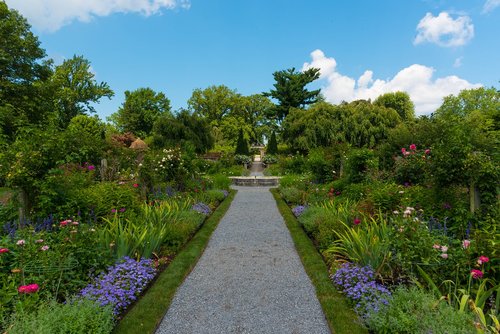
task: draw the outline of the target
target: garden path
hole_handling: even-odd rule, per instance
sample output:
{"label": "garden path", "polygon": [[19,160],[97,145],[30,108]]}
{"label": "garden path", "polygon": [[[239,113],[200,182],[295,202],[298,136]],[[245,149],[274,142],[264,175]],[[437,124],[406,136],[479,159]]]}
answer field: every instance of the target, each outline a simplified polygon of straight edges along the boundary
{"label": "garden path", "polygon": [[329,329],[312,284],[303,267],[292,240],[272,195],[267,187],[234,187],[239,190],[229,209],[214,232],[205,251],[196,266],[178,290],[169,309],[157,330],[157,334],[172,333],[312,333],[329,333]]}

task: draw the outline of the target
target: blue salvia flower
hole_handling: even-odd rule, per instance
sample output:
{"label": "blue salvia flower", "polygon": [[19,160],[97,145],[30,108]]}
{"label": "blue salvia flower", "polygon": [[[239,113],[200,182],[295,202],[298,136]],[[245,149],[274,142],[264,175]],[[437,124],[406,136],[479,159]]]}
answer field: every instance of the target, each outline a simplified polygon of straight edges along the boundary
{"label": "blue salvia flower", "polygon": [[294,217],[298,217],[304,213],[304,211],[308,208],[307,206],[299,205],[292,208],[292,213],[296,216]]}

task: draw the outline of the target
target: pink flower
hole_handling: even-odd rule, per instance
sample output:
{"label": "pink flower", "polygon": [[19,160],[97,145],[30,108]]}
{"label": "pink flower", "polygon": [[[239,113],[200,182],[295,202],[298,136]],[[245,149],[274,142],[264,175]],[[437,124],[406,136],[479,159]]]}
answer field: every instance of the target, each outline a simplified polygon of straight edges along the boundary
{"label": "pink flower", "polygon": [[117,211],[114,207],[111,211],[112,213],[116,213]]}
{"label": "pink flower", "polygon": [[43,239],[39,239],[34,242],[36,243],[42,243],[45,241]]}
{"label": "pink flower", "polygon": [[138,183],[134,183],[133,186],[134,188],[138,188],[139,186],[139,184]]}
{"label": "pink flower", "polygon": [[404,152],[405,157],[406,156],[410,155],[410,152],[406,151],[407,152]]}
{"label": "pink flower", "polygon": [[19,246],[22,246],[26,244],[24,243],[26,243],[24,239],[20,239],[22,240],[18,240],[16,244]]}
{"label": "pink flower", "polygon": [[406,148],[402,148],[401,151],[404,156],[406,152]]}
{"label": "pink flower", "polygon": [[441,251],[444,253],[446,253],[448,249],[448,247],[446,246],[441,246]]}
{"label": "pink flower", "polygon": [[87,167],[89,171],[91,171],[95,170],[95,166],[94,165],[90,165]]}
{"label": "pink flower", "polygon": [[483,272],[481,270],[473,269],[472,271],[471,269],[471,274],[474,279],[478,279],[483,277]]}
{"label": "pink flower", "polygon": [[462,246],[465,250],[466,249],[470,246],[471,241],[470,243],[470,240],[463,240],[462,242]]}
{"label": "pink flower", "polygon": [[73,224],[72,225],[76,226],[79,225],[79,222],[75,221],[71,223]]}
{"label": "pink flower", "polygon": [[482,264],[488,262],[489,262],[489,258],[485,256],[480,256],[477,262],[479,263],[477,264]]}
{"label": "pink flower", "polygon": [[448,259],[448,254],[444,253],[440,255],[442,256],[441,257],[444,259]]}
{"label": "pink flower", "polygon": [[416,145],[415,144],[411,144],[409,148],[411,149],[409,150],[415,151],[416,149]]}
{"label": "pink flower", "polygon": [[18,288],[18,292],[24,294],[28,294],[37,292],[39,289],[39,285],[37,284],[31,284],[27,285],[21,286]]}
{"label": "pink flower", "polygon": [[67,226],[68,222],[67,220],[63,220],[65,221],[61,221],[60,224],[61,227]]}
{"label": "pink flower", "polygon": [[9,252],[9,249],[7,248],[0,248],[0,254]]}
{"label": "pink flower", "polygon": [[426,149],[425,152],[426,155],[428,155],[432,152],[431,151],[430,149]]}
{"label": "pink flower", "polygon": [[49,246],[45,245],[41,247],[42,252],[43,251],[47,251],[49,248]]}
{"label": "pink flower", "polygon": [[433,247],[435,249],[439,249],[442,247],[438,244],[434,244]]}
{"label": "pink flower", "polygon": [[355,226],[356,225],[358,225],[362,222],[361,221],[359,218],[355,218],[353,222]]}

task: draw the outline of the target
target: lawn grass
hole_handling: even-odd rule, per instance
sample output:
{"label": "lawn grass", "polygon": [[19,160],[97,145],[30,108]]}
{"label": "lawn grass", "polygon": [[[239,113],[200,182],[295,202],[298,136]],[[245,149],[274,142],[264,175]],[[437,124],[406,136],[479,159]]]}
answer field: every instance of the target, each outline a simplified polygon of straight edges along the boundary
{"label": "lawn grass", "polygon": [[154,332],[165,314],[172,300],[177,289],[192,270],[201,256],[207,244],[210,237],[220,221],[228,209],[236,193],[236,190],[231,190],[228,196],[207,220],[196,234],[178,254],[165,270],[160,275],[155,282],[146,293],[134,306],[117,325],[114,332],[119,334],[124,333],[128,334],[135,333],[141,334]]}
{"label": "lawn grass", "polygon": [[311,280],[315,288],[318,299],[321,305],[332,333],[339,334],[343,334],[368,333],[367,329],[362,325],[358,317],[348,303],[346,298],[337,291],[330,280],[328,269],[323,259],[285,202],[281,197],[277,189],[270,189],[273,195],[280,211],[290,232],[296,248],[307,273]]}

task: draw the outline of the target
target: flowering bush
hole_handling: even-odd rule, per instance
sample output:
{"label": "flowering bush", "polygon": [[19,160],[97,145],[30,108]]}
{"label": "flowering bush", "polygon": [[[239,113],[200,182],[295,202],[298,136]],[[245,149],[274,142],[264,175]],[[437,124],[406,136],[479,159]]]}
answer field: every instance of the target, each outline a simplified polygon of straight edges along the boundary
{"label": "flowering bush", "polygon": [[431,152],[429,149],[421,150],[417,150],[417,146],[415,144],[411,144],[408,151],[405,147],[401,149],[401,156],[396,159],[395,168],[395,176],[397,181],[401,184],[416,184],[423,183],[426,179],[426,174],[428,170],[431,157]]}
{"label": "flowering bush", "polygon": [[360,267],[351,263],[344,263],[331,277],[333,283],[343,291],[349,299],[355,303],[355,310],[360,316],[365,317],[370,312],[378,312],[382,305],[388,305],[391,297],[390,291],[382,285],[375,281],[375,272],[369,267]]}
{"label": "flowering bush", "polygon": [[292,213],[297,217],[301,216],[308,207],[309,206],[303,205],[297,205],[299,206],[295,206],[292,210]]}
{"label": "flowering bush", "polygon": [[141,259],[137,261],[128,257],[123,257],[118,263],[108,268],[107,273],[102,275],[94,282],[90,284],[81,291],[80,295],[88,299],[99,302],[101,306],[111,305],[113,309],[113,313],[117,315],[124,310],[135,300],[155,276],[156,270],[153,265],[153,261],[149,259]]}
{"label": "flowering bush", "polygon": [[202,202],[198,202],[192,206],[192,210],[203,214],[206,216],[210,215],[212,210],[211,209],[208,205]]}

